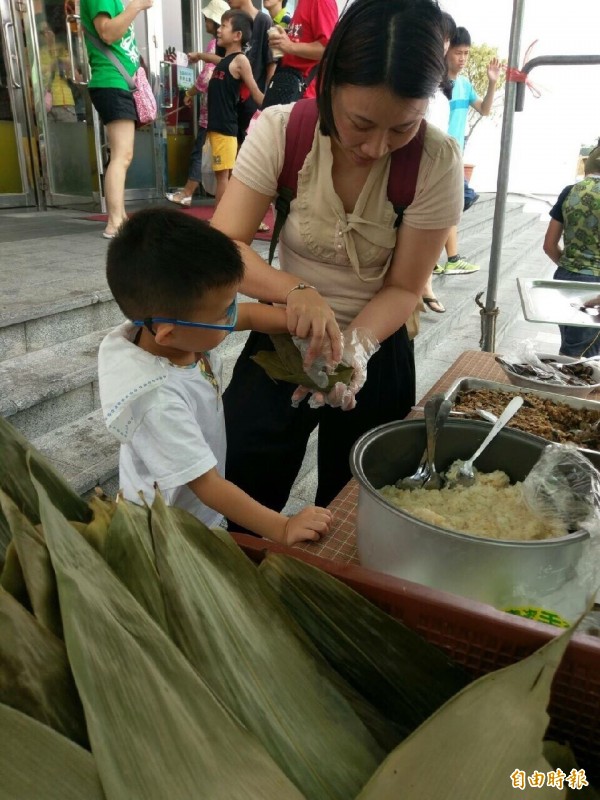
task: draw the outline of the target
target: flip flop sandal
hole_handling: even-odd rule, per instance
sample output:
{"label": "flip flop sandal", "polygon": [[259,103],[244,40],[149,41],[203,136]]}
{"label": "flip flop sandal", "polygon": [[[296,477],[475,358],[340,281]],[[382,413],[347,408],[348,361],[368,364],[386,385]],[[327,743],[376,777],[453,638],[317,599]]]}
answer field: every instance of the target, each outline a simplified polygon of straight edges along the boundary
{"label": "flip flop sandal", "polygon": [[442,303],[435,297],[422,297],[423,302],[427,305],[430,310],[436,313],[445,313],[446,310]]}

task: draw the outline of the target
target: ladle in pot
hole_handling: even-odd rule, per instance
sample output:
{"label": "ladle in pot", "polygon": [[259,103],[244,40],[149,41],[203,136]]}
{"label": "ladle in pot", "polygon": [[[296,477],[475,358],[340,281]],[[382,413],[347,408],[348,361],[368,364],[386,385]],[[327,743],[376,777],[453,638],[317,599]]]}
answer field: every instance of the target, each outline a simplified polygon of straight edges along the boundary
{"label": "ladle in pot", "polygon": [[[396,488],[400,489],[411,490],[422,487],[425,481],[430,474],[428,462],[428,447],[426,447],[415,471],[412,475],[401,478],[395,484]],[[436,437],[446,420],[448,415],[445,410],[446,408],[444,405],[444,417],[440,417],[440,410],[444,402],[444,396],[438,393],[425,402],[425,407],[422,409],[427,419],[427,414],[431,415],[435,421],[435,433]]]}
{"label": "ladle in pot", "polygon": [[447,419],[452,408],[452,401],[445,399],[441,402],[436,416],[433,412],[433,409],[428,409],[427,403],[425,407],[425,420],[427,440],[427,454],[429,473],[421,487],[425,489],[440,489],[445,485],[446,481],[444,477],[436,471],[435,462],[435,451],[438,434]]}
{"label": "ladle in pot", "polygon": [[474,461],[480,456],[483,451],[491,442],[499,432],[510,420],[513,417],[523,404],[523,396],[515,396],[509,403],[492,427],[485,439],[470,459],[461,463],[455,478],[455,483],[464,486],[469,486],[473,484],[475,480],[473,465]]}

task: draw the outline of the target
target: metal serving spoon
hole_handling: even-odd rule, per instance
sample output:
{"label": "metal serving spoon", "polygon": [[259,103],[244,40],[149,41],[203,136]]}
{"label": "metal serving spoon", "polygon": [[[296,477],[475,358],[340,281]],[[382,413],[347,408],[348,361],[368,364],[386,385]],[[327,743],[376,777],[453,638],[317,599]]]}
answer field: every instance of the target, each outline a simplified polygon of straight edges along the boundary
{"label": "metal serving spoon", "polygon": [[471,458],[463,462],[459,468],[456,478],[456,483],[465,486],[469,486],[473,484],[475,479],[473,464],[498,433],[510,420],[516,413],[523,404],[523,396],[517,396],[512,399],[494,424],[487,436]]}
{"label": "metal serving spoon", "polygon": [[[428,459],[428,449],[426,447],[415,471],[412,475],[400,479],[395,483],[396,488],[411,490],[421,487],[429,474]],[[423,409],[424,413],[428,408],[436,419],[438,412],[444,398],[441,394],[433,396],[427,400]]]}
{"label": "metal serving spoon", "polygon": [[435,451],[438,434],[447,419],[452,408],[452,401],[445,399],[440,404],[437,416],[433,416],[432,411],[425,406],[425,419],[427,439],[427,453],[429,473],[422,486],[425,489],[440,489],[445,485],[446,481],[444,477],[436,471],[435,462]]}

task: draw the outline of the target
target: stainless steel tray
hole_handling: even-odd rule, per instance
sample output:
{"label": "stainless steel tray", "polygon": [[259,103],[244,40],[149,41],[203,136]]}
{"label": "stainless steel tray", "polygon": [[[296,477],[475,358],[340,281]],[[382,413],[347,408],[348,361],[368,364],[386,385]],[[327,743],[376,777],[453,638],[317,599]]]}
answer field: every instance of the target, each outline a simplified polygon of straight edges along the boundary
{"label": "stainless steel tray", "polygon": [[[506,392],[510,392],[514,394],[531,395],[550,400],[555,403],[563,403],[575,409],[589,409],[597,412],[600,419],[600,402],[577,397],[561,395],[554,392],[549,392],[517,386],[509,383],[501,383],[467,376],[459,378],[445,393],[445,397],[455,402],[457,395],[462,391],[484,389]],[[590,459],[596,468],[600,469],[600,451],[584,448],[577,448]]]}
{"label": "stainless steel tray", "polygon": [[538,280],[517,278],[517,283],[525,319],[532,322],[552,323],[586,327],[600,327],[600,316],[592,316],[578,309],[584,302],[600,294],[600,283],[590,282],[547,280]]}

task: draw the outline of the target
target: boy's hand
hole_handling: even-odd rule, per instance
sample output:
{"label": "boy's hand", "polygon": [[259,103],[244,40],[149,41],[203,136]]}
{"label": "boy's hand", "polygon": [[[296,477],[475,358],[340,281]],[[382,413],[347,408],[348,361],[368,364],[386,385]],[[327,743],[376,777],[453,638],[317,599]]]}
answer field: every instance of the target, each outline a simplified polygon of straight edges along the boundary
{"label": "boy's hand", "polygon": [[202,59],[203,53],[199,52],[191,52],[187,54],[188,59],[188,63],[192,64],[198,62]]}
{"label": "boy's hand", "polygon": [[298,542],[309,540],[318,541],[322,535],[328,533],[332,519],[332,513],[328,509],[312,506],[308,506],[303,509],[297,514],[289,518],[285,526],[283,544],[290,546]]}
{"label": "boy's hand", "polygon": [[488,65],[487,70],[487,75],[490,82],[496,83],[499,78],[501,67],[501,63],[498,58],[493,58]]}

